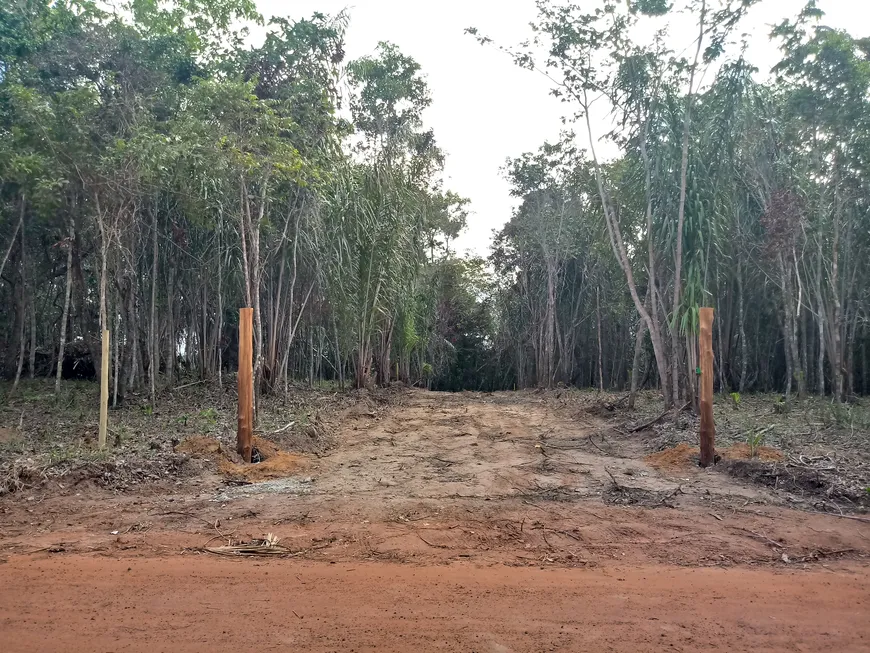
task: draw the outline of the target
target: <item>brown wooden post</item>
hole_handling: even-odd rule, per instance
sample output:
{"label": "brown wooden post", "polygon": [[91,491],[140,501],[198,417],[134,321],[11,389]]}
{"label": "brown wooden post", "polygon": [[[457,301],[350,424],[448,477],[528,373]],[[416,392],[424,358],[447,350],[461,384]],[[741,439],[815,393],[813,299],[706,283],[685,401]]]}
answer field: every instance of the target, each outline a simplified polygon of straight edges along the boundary
{"label": "brown wooden post", "polygon": [[712,326],[714,315],[714,308],[700,308],[700,334],[699,338],[700,368],[700,466],[706,467],[714,463],[715,449],[715,427],[713,411],[713,385],[714,381],[712,337]]}
{"label": "brown wooden post", "polygon": [[102,335],[101,381],[99,426],[98,435],[98,444],[100,449],[105,449],[107,438],[108,401],[109,393],[110,335],[109,330],[103,330]]}
{"label": "brown wooden post", "polygon": [[252,454],[253,422],[253,383],[252,324],[253,308],[240,308],[239,331],[238,393],[238,415],[237,450],[246,463],[250,463]]}

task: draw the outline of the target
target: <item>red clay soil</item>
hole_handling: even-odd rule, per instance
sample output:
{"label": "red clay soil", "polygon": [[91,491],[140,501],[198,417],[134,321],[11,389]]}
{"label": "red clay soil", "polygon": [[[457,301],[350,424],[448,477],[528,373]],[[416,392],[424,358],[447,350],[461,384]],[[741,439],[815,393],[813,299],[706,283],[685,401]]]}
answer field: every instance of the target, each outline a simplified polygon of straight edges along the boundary
{"label": "red clay soil", "polygon": [[42,558],[14,556],[3,567],[0,589],[0,647],[6,653],[124,651],[140,652],[295,651],[379,651],[505,652],[579,651],[643,653],[649,651],[870,651],[870,587],[861,568],[844,565],[808,572],[780,572],[769,569],[692,569],[657,566],[612,567],[601,570],[457,566],[425,567],[368,562],[333,564],[294,561],[226,560],[203,555],[130,560],[77,556]]}
{"label": "red clay soil", "polygon": [[[699,448],[684,443],[680,443],[674,447],[645,456],[645,461],[652,467],[659,470],[669,472],[682,471],[697,467],[699,454]],[[759,446],[754,457],[747,443],[738,443],[722,449],[717,449],[717,453],[727,460],[744,460],[753,458],[766,462],[783,460],[784,456],[782,452],[774,448],[765,446]]]}
{"label": "red clay soil", "polygon": [[218,470],[225,476],[235,480],[251,482],[285,478],[308,468],[311,464],[306,457],[285,451],[269,440],[256,436],[253,443],[263,458],[262,462],[254,466],[242,464],[241,457],[226,449],[217,439],[205,436],[194,436],[185,440],[175,447],[175,452],[189,455],[193,457],[208,458],[216,461]]}
{"label": "red clay soil", "polygon": [[[319,457],[297,456],[259,440],[267,461],[244,469],[268,472],[270,459],[288,467],[271,470],[279,480],[227,485],[224,467],[239,462],[207,437],[189,443],[189,454],[214,460],[214,473],[115,490],[61,478],[0,498],[0,653],[295,651],[529,652],[774,651],[870,652],[870,518],[865,514],[819,514],[820,507],[713,469],[699,470],[687,445],[664,455],[687,467],[660,472],[636,437],[610,431],[599,421],[530,393],[452,394],[413,391],[384,406],[361,402],[335,425],[335,447]],[[202,552],[206,548],[260,539],[273,533],[290,556],[233,559]]]}

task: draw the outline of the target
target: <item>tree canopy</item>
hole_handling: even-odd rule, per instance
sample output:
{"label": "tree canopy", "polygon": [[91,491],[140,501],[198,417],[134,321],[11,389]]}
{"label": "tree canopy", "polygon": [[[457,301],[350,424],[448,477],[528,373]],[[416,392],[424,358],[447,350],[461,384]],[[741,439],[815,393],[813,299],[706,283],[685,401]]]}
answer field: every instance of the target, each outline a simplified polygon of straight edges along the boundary
{"label": "tree canopy", "polygon": [[[389,42],[356,61],[345,59],[346,14],[270,19],[260,44],[248,45],[247,29],[263,22],[251,0],[129,0],[113,12],[86,0],[12,0],[0,9],[0,298],[8,308],[0,317],[0,373],[16,380],[24,374],[62,378],[89,377],[99,365],[101,328],[113,332],[113,397],[139,392],[153,403],[184,376],[219,383],[236,367],[238,307],[254,308],[255,384],[258,393],[289,393],[294,382],[385,385],[398,381],[446,390],[490,390],[562,384],[608,388],[659,387],[666,406],[696,398],[698,308],[714,306],[717,390],[831,394],[838,401],[870,390],[868,303],[870,247],[870,40],[827,27],[815,1],[771,30],[782,57],[769,76],[756,69],[738,42],[742,20],[757,0],[632,1],[573,4],[541,0],[528,43],[504,49],[518,65],[545,74],[567,109],[563,136],[533,152],[512,152],[503,170],[517,206],[493,240],[488,258],[458,257],[454,243],[470,216],[469,201],[444,186],[444,155],[423,116],[434,99],[420,64]],[[693,46],[680,54],[670,51],[662,31],[645,43],[634,38],[638,26],[680,10],[696,23]],[[607,128],[589,114],[595,102],[608,107]],[[603,159],[597,146],[606,138],[620,154]]]}

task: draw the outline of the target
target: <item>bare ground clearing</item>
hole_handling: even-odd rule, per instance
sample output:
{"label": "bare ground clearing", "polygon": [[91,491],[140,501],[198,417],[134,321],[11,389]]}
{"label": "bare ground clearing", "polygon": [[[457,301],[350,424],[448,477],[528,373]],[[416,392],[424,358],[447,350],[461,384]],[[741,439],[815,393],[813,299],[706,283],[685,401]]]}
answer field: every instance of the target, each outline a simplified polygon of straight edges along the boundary
{"label": "bare ground clearing", "polygon": [[[685,466],[662,472],[644,462],[647,435],[618,433],[609,423],[547,393],[444,394],[402,390],[385,404],[363,398],[346,406],[332,419],[334,448],[309,457],[307,468],[288,478],[243,485],[227,484],[208,459],[199,463],[211,471],[185,478],[181,484],[151,483],[123,492],[58,480],[0,498],[0,568],[8,581],[0,591],[0,620],[6,633],[22,633],[33,619],[46,628],[90,632],[86,617],[73,609],[63,624],[35,604],[41,591],[66,606],[86,578],[117,596],[103,599],[106,624],[97,640],[145,644],[142,627],[167,618],[151,589],[177,603],[179,622],[197,636],[186,650],[205,650],[209,641],[231,642],[225,608],[222,631],[200,622],[183,600],[185,571],[198,580],[193,603],[219,611],[232,593],[273,591],[247,606],[248,612],[264,615],[265,641],[276,647],[303,644],[312,651],[350,649],[337,639],[342,632],[358,650],[421,650],[413,642],[445,640],[425,650],[576,650],[577,643],[599,638],[595,650],[659,650],[657,637],[677,650],[695,650],[702,621],[732,650],[749,650],[764,642],[768,650],[818,650],[818,642],[841,643],[837,650],[867,650],[868,625],[851,612],[866,612],[870,524],[865,516],[820,514],[788,494],[714,470]],[[202,546],[263,537],[272,532],[292,553],[291,560],[226,560],[201,551]],[[300,574],[316,578],[298,603],[285,597],[292,586],[276,583]],[[136,622],[122,628],[114,618],[124,603],[137,611]],[[304,629],[289,626],[292,609],[308,619]],[[358,569],[346,587],[336,569]],[[576,600],[586,607],[581,614],[561,614]],[[118,586],[118,572],[136,569]],[[23,587],[33,587],[34,595],[18,598]],[[282,620],[284,630],[273,630],[269,620]],[[522,607],[547,601],[552,609]],[[695,571],[676,567],[727,567]],[[607,610],[627,609],[623,618]]]}
{"label": "bare ground clearing", "polygon": [[334,446],[292,477],[245,485],[226,484],[214,471],[186,478],[181,485],[145,484],[130,492],[118,493],[61,480],[4,498],[0,503],[1,551],[15,554],[55,545],[69,552],[107,552],[140,555],[195,549],[210,539],[257,537],[271,531],[303,557],[334,560],[367,558],[425,562],[468,559],[483,563],[593,565],[615,560],[654,561],[689,565],[782,564],[783,555],[806,564],[826,558],[862,558],[867,551],[870,526],[862,516],[837,517],[785,508],[793,497],[718,471],[686,466],[662,472],[645,463],[643,436],[619,433],[573,404],[533,393],[444,394],[405,390],[383,405],[364,399],[345,407],[334,417]]}

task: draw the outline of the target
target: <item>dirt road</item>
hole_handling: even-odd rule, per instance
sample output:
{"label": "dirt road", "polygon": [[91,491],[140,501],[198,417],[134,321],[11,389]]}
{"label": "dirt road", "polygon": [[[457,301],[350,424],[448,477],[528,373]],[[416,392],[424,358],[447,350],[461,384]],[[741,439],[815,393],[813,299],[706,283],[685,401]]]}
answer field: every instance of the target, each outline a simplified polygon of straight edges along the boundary
{"label": "dirt road", "polygon": [[[663,469],[649,465],[643,434],[616,431],[601,419],[552,394],[518,393],[445,395],[412,390],[383,401],[364,398],[334,418],[334,447],[302,465],[291,477],[238,486],[216,473],[119,491],[60,481],[0,500],[0,651],[208,651],[231,650],[382,651],[659,651],[663,650],[870,651],[870,524],[865,519],[821,514],[781,493],[727,475],[686,465]],[[272,532],[293,558],[228,560],[204,552],[203,547],[261,537]]]}
{"label": "dirt road", "polygon": [[820,651],[857,652],[870,650],[870,588],[862,571],[848,568],[783,574],[768,570],[639,567],[592,570],[566,569],[549,570],[467,566],[425,567],[377,563],[334,564],[280,561],[252,565],[247,561],[179,557],[133,561],[78,557],[32,561],[18,558],[3,566],[0,593],[0,635],[5,653],[140,651],[144,652],[289,651],[378,651],[509,652],[580,651],[641,653],[647,651]]}

